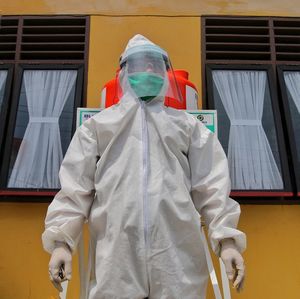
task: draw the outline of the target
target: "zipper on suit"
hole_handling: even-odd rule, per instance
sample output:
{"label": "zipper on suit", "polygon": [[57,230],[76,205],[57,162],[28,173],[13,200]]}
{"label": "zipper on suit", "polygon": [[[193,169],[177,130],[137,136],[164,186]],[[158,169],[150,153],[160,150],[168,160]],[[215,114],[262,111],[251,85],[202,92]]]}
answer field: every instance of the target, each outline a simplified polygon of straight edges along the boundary
{"label": "zipper on suit", "polygon": [[148,131],[146,119],[145,106],[145,104],[142,100],[141,104],[142,126],[142,134],[143,166],[143,192],[142,190],[143,196],[143,203],[144,225],[144,233],[145,243],[148,247],[149,243],[149,218],[148,199],[148,194],[147,190],[148,182],[148,166],[149,168],[148,153],[149,148],[148,139]]}

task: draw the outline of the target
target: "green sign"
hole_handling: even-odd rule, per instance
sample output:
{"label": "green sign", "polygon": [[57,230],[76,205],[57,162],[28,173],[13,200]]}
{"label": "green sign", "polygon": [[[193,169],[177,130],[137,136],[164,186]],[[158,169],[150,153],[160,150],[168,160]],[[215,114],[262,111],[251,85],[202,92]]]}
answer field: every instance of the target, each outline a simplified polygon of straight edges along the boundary
{"label": "green sign", "polygon": [[203,123],[206,127],[212,131],[212,132],[217,133],[217,111],[215,110],[187,110],[187,112],[191,114]]}
{"label": "green sign", "polygon": [[82,125],[82,123],[94,115],[102,111],[104,109],[102,108],[85,108],[79,107],[78,109],[77,107],[77,112],[76,127],[78,127]]}

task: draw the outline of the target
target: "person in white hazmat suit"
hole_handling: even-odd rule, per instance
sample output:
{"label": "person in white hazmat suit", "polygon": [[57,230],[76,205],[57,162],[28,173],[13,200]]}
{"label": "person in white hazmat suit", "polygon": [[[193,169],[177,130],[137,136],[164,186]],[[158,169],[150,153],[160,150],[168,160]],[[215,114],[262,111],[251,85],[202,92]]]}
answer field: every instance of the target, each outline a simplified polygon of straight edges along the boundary
{"label": "person in white hazmat suit", "polygon": [[121,88],[122,96],[118,104],[104,110],[83,123],[76,131],[61,166],[60,173],[61,189],[50,204],[45,221],[45,230],[42,237],[45,250],[52,254],[49,266],[50,279],[59,290],[60,282],[71,277],[71,259],[78,242],[84,222],[88,220],[92,245],[92,276],[89,283],[87,299],[192,299],[205,298],[208,273],[203,244],[200,237],[200,216],[205,222],[213,251],[223,259],[229,277],[237,288],[241,288],[244,277],[243,259],[240,254],[245,248],[245,234],[236,229],[240,213],[239,204],[229,198],[230,186],[227,159],[215,134],[211,133],[203,124],[186,112],[164,106],[164,97],[180,98],[178,89],[170,84],[171,65],[166,52],[141,35],[136,35],[129,42],[120,60],[119,84]]}

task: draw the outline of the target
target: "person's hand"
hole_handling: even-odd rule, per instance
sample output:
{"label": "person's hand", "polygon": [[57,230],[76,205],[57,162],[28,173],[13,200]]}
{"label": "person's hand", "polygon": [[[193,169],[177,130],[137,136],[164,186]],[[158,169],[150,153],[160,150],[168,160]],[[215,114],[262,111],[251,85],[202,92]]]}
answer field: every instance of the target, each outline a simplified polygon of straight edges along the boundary
{"label": "person's hand", "polygon": [[226,272],[229,280],[233,282],[233,287],[237,289],[239,293],[243,288],[244,281],[245,277],[245,269],[244,262],[243,258],[237,249],[235,243],[233,239],[225,239],[221,241],[221,252],[220,256],[225,266]]}
{"label": "person's hand", "polygon": [[60,292],[62,292],[63,288],[62,290],[61,282],[72,279],[71,278],[72,270],[72,254],[70,249],[67,244],[66,244],[62,242],[57,242],[56,244],[56,248],[53,250],[49,264],[49,273],[50,279],[56,289]]}

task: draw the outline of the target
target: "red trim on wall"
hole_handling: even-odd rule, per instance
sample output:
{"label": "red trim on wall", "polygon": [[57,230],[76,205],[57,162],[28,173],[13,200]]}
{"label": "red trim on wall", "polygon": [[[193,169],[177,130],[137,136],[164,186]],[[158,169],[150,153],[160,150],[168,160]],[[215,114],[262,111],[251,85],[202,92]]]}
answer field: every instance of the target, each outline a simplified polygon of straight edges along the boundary
{"label": "red trim on wall", "polygon": [[[244,197],[291,197],[293,196],[293,192],[282,192],[264,191],[232,191],[230,194],[230,196]],[[298,195],[299,197],[299,194]]]}
{"label": "red trim on wall", "polygon": [[51,197],[56,195],[57,191],[22,191],[4,190],[0,190],[0,196],[51,196]]}
{"label": "red trim on wall", "polygon": [[300,192],[299,193],[298,191],[297,196],[300,197]]}

